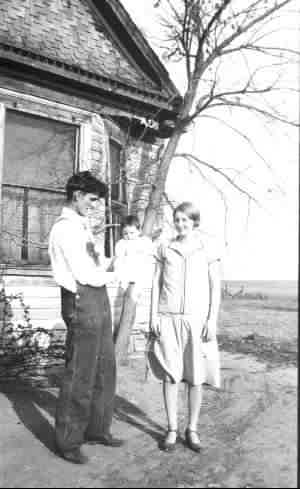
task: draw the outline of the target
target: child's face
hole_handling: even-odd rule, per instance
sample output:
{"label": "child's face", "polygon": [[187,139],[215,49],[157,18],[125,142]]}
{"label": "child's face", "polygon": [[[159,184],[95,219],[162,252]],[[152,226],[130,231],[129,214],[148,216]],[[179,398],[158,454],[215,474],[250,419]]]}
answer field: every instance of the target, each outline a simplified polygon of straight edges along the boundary
{"label": "child's face", "polygon": [[127,240],[131,240],[136,238],[140,235],[140,231],[134,226],[125,226],[123,229],[123,238]]}
{"label": "child's face", "polygon": [[194,221],[188,217],[185,213],[179,211],[175,214],[174,218],[174,222],[175,228],[177,232],[180,237],[184,237],[188,235],[193,231],[194,227]]}

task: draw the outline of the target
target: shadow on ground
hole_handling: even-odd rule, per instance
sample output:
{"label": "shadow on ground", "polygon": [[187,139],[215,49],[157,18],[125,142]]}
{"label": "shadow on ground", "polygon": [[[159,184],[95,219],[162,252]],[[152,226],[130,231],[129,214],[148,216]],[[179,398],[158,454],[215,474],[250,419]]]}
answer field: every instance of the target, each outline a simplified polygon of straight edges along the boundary
{"label": "shadow on ground", "polygon": [[162,435],[164,432],[164,428],[160,425],[152,420],[146,413],[134,404],[122,397],[116,395],[115,408],[115,418],[120,421],[124,422],[137,428],[141,431],[151,436],[156,441],[160,440]]}
{"label": "shadow on ground", "polygon": [[[54,429],[54,424],[57,395],[57,389],[55,389],[55,393],[43,388],[33,386],[26,382],[19,382],[16,384],[0,385],[0,392],[4,394],[9,400],[20,422],[43,444],[51,451],[55,454]],[[163,427],[156,423],[142,410],[135,404],[123,397],[117,395],[115,399],[115,409],[114,418],[118,420],[133,426],[142,432],[152,436],[153,440],[158,440],[162,437]]]}

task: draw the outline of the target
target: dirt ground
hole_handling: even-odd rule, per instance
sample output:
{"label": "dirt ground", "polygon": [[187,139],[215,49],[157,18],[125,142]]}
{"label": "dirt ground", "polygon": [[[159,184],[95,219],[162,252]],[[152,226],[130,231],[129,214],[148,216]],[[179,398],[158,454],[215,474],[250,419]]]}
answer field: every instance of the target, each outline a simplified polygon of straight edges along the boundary
{"label": "dirt ground", "polygon": [[[222,356],[222,388],[218,391],[206,387],[202,412],[199,424],[203,447],[201,454],[192,453],[182,441],[174,453],[164,453],[158,449],[158,443],[165,430],[165,418],[162,406],[161,385],[153,381],[145,382],[145,364],[143,359],[131,360],[130,364],[119,369],[117,397],[113,433],[125,439],[127,444],[121,448],[111,448],[100,446],[85,446],[84,449],[91,461],[85,466],[75,466],[57,457],[54,452],[53,435],[53,421],[57,388],[41,388],[7,383],[0,388],[0,407],[1,411],[0,428],[0,487],[53,488],[58,487],[87,488],[163,488],[223,487],[292,488],[297,487],[296,419],[297,415],[296,395],[297,377],[294,352],[289,351],[289,359],[276,350],[270,356],[261,354],[265,349],[261,338],[252,337],[240,342],[224,337],[221,342]],[[183,385],[180,394],[180,430],[183,435],[186,419],[185,389]]]}

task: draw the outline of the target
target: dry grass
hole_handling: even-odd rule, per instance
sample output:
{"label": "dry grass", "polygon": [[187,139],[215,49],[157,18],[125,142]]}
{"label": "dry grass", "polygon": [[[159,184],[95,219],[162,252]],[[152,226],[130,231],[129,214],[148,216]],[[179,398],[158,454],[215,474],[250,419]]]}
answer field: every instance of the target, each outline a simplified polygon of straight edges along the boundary
{"label": "dry grass", "polygon": [[219,324],[219,341],[221,348],[227,351],[252,354],[262,361],[267,361],[272,364],[297,364],[297,356],[298,318],[298,304],[296,298],[278,297],[261,300],[238,298],[240,299],[223,299],[221,308]]}
{"label": "dry grass", "polygon": [[226,335],[243,337],[253,333],[262,336],[267,337],[276,342],[281,341],[286,341],[293,342],[297,340],[298,330],[298,306],[296,298],[282,298],[279,297],[263,300],[224,299],[222,302],[219,325],[219,332]]}

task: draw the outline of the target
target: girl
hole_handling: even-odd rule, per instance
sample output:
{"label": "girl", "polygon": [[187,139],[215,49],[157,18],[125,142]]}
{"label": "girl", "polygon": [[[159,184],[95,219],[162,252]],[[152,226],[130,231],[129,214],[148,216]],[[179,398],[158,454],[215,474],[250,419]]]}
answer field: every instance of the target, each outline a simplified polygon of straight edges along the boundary
{"label": "girl", "polygon": [[[200,222],[200,213],[192,203],[184,202],[175,209],[173,216],[177,237],[168,245],[161,245],[158,250],[157,265],[153,284],[150,331],[153,337],[152,344],[149,350],[149,364],[154,375],[163,381],[163,393],[168,425],[167,434],[161,445],[162,449],[169,451],[174,449],[177,441],[177,398],[179,381],[185,381],[188,385],[188,401],[189,417],[185,435],[187,445],[196,452],[200,452],[200,442],[197,430],[197,425],[202,399],[202,383],[210,383],[216,387],[220,385],[218,352],[216,338],[216,324],[220,301],[220,289],[219,256],[209,256],[196,229]],[[206,373],[206,347],[210,344],[214,353],[213,377],[208,379]]]}

